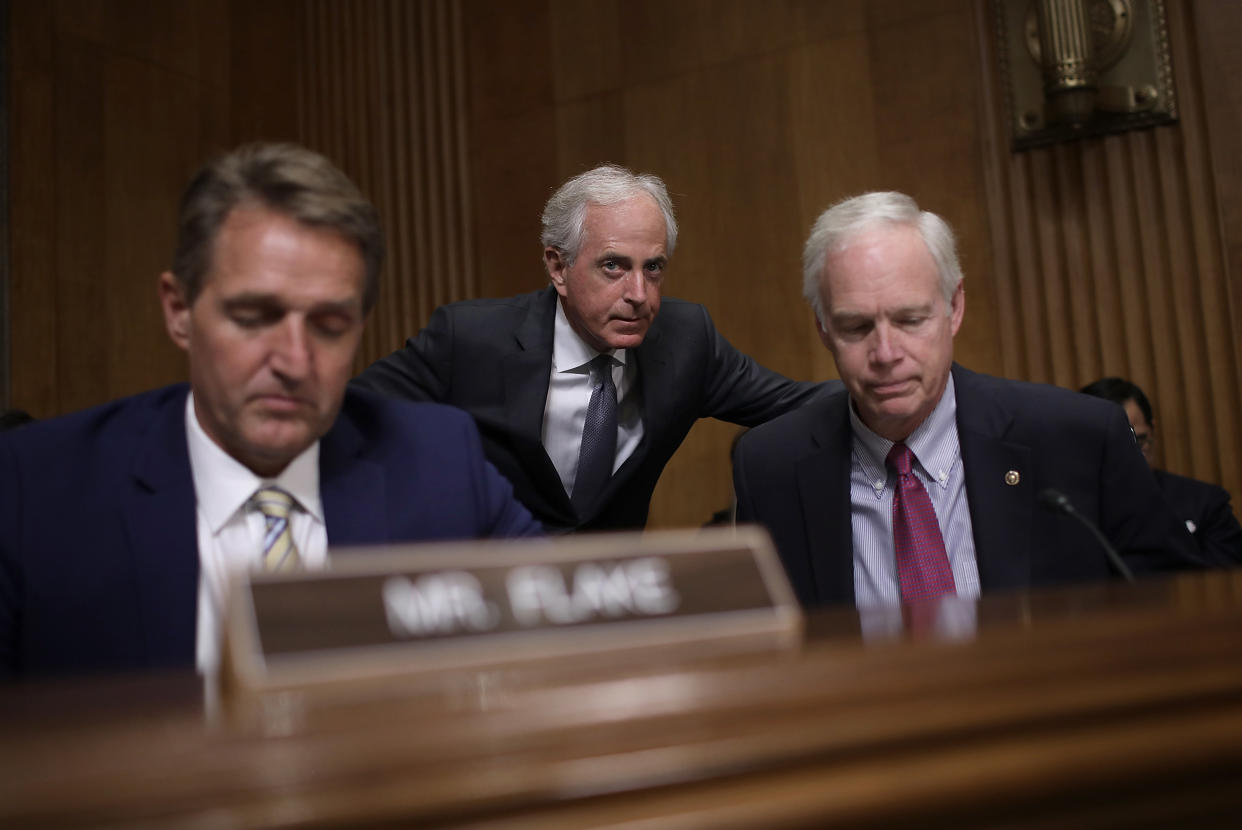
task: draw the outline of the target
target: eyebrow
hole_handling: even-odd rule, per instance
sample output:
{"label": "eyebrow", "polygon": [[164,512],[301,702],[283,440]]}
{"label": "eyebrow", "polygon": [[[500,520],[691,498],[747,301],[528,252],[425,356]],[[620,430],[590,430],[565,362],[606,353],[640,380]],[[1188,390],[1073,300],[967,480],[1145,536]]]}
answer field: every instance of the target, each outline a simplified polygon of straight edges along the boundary
{"label": "eyebrow", "polygon": [[[601,263],[605,261],[612,260],[624,261],[628,263],[633,261],[633,257],[608,249],[599,255],[596,261]],[[664,253],[651,258],[644,260],[644,265],[659,264],[667,264],[669,258]]]}
{"label": "eyebrow", "polygon": [[911,314],[930,314],[934,312],[936,303],[934,302],[925,303],[918,305],[904,306],[893,310],[890,316],[896,317]]}
{"label": "eyebrow", "polygon": [[[276,295],[256,292],[246,292],[231,297],[223,298],[221,302],[225,309],[229,310],[248,307],[286,309],[285,304],[280,301]],[[308,309],[308,313],[351,313],[360,308],[361,304],[358,298],[352,297],[346,300],[334,301],[325,301],[314,304]]]}
{"label": "eyebrow", "polygon": [[[891,310],[887,310],[880,316],[897,317],[912,314],[932,314],[935,303],[925,303],[918,305],[903,306]],[[829,318],[835,322],[843,322],[867,320],[875,319],[875,315],[865,312],[845,311],[830,313]]]}

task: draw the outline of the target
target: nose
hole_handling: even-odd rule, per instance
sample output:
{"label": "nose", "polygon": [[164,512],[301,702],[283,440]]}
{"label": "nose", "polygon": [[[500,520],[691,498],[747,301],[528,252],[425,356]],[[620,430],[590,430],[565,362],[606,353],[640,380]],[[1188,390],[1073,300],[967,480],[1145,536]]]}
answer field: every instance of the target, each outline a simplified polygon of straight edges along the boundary
{"label": "nose", "polygon": [[900,360],[902,353],[897,333],[886,323],[882,321],[875,326],[873,333],[873,341],[870,356],[873,363],[880,365],[890,365]]}
{"label": "nose", "polygon": [[640,268],[630,271],[625,277],[625,286],[623,296],[626,301],[632,305],[639,306],[647,302],[648,287],[646,279]]}
{"label": "nose", "polygon": [[312,361],[312,355],[306,321],[299,316],[290,314],[275,331],[271,355],[271,365],[274,372],[287,382],[294,383],[301,381],[308,375]]}

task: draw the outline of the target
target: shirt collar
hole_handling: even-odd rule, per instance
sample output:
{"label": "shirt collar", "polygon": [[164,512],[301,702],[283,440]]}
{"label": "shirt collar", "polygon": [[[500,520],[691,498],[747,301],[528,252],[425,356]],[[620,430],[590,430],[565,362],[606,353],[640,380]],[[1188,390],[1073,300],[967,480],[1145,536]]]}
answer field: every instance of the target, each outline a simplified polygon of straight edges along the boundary
{"label": "shirt collar", "polygon": [[[956,405],[954,381],[950,373],[944,391],[934,410],[904,441],[912,452],[918,465],[922,467],[926,478],[946,487],[954,467],[960,459],[960,448],[956,425]],[[870,430],[858,417],[851,399],[849,407],[849,415],[854,438],[853,454],[870,482],[885,482],[888,477],[885,460],[894,443]]]}
{"label": "shirt collar", "polygon": [[300,454],[275,478],[260,477],[227,453],[206,434],[197,418],[192,390],[187,397],[185,420],[192,475],[197,503],[213,534],[217,533],[246,503],[259,487],[274,485],[288,492],[302,509],[323,523],[322,503],[320,498],[318,469],[319,441],[315,442]]}
{"label": "shirt collar", "polygon": [[[597,356],[602,353],[594,349],[584,341],[572,327],[564,311],[562,300],[558,295],[554,325],[553,372],[568,372],[581,371]],[[625,366],[627,349],[617,349],[610,352],[615,361]]]}

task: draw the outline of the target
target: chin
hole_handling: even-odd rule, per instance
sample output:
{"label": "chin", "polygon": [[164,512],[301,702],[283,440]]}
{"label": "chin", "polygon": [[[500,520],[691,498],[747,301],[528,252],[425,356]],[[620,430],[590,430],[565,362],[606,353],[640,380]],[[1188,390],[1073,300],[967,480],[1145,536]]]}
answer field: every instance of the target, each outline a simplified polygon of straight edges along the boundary
{"label": "chin", "polygon": [[643,328],[640,332],[615,332],[611,333],[604,339],[610,349],[629,349],[638,347],[643,341],[647,332],[647,328]]}
{"label": "chin", "polygon": [[285,421],[267,424],[247,437],[247,442],[256,452],[272,458],[284,457],[289,461],[318,439],[318,434],[311,424],[301,421],[291,422]]}

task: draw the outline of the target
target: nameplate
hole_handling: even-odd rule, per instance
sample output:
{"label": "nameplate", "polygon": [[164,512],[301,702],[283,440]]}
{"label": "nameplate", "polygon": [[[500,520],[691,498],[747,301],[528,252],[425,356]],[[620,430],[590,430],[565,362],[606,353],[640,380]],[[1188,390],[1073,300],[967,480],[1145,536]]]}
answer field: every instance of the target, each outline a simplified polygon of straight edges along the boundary
{"label": "nameplate", "polygon": [[639,649],[709,642],[741,648],[783,647],[796,643],[801,633],[802,615],[767,534],[757,528],[722,528],[688,531],[585,535],[556,538],[332,550],[328,570],[291,575],[239,574],[231,587],[226,636],[227,663],[231,683],[253,689],[299,686],[349,679],[500,665],[525,660],[545,660],[617,649]]}

